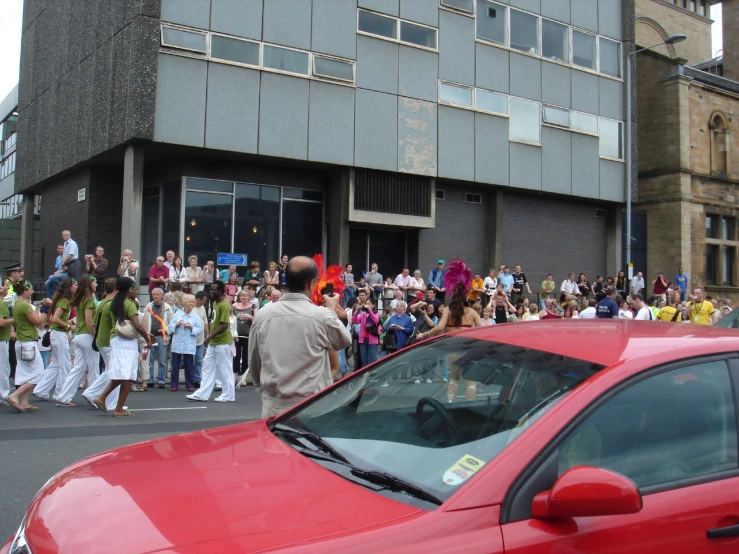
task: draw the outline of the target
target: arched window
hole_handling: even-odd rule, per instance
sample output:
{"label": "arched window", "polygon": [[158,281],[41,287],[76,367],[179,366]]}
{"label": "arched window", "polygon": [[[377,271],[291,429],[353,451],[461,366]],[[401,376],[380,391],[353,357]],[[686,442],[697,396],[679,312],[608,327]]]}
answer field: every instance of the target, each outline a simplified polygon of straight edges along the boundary
{"label": "arched window", "polygon": [[711,133],[711,173],[719,176],[728,177],[728,169],[729,138],[726,118],[720,113],[715,113],[711,118],[709,126]]}

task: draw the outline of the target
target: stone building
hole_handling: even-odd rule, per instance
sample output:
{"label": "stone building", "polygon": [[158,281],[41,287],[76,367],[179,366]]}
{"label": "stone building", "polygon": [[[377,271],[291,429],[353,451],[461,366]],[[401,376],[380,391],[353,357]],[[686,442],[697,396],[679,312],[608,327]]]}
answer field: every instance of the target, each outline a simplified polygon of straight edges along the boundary
{"label": "stone building", "polygon": [[[723,22],[724,56],[712,59],[709,12],[697,13],[667,0],[642,0],[636,3],[636,47],[647,47],[675,33],[691,33],[683,43],[647,51],[637,56],[639,181],[637,209],[646,213],[647,229],[647,253],[646,268],[634,268],[644,271],[649,282],[662,270],[671,280],[680,266],[690,276],[691,286],[705,286],[708,294],[717,297],[739,298],[737,223],[739,216],[739,153],[732,152],[732,138],[739,130],[736,117],[739,112],[739,49],[739,0],[723,0]],[[685,2],[690,7],[697,2]]]}

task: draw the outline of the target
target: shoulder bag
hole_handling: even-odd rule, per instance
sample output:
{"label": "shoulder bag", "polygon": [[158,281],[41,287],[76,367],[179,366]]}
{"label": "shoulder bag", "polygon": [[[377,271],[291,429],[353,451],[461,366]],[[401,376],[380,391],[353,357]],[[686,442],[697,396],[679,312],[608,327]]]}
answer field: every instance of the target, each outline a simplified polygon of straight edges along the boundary
{"label": "shoulder bag", "polygon": [[[42,338],[42,346],[46,348],[46,347],[50,347],[51,343],[50,342],[50,330],[45,332]],[[34,353],[34,358],[31,358],[31,360],[25,360],[28,361],[32,361],[35,357],[35,350]]]}
{"label": "shoulder bag", "polygon": [[385,335],[382,347],[382,351],[389,353],[396,352],[398,349],[397,337],[395,332],[387,332]]}
{"label": "shoulder bag", "polygon": [[123,324],[116,320],[115,331],[117,336],[128,340],[135,339],[138,333],[132,324],[130,320],[124,320]]}

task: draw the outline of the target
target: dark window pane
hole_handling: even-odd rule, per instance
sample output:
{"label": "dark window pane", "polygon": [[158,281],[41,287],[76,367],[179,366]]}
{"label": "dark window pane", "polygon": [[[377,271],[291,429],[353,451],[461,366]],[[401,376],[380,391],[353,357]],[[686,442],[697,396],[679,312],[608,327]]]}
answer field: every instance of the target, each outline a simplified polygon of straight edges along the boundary
{"label": "dark window pane", "polygon": [[510,47],[528,53],[535,54],[539,54],[538,41],[538,32],[539,18],[529,14],[515,10],[510,10]]}
{"label": "dark window pane", "polygon": [[283,188],[283,198],[287,198],[307,200],[322,202],[323,200],[323,193],[320,191],[301,189],[287,188]]}
{"label": "dark window pane", "polygon": [[[181,193],[181,180],[178,179],[164,184],[162,188],[162,242],[160,251],[156,254],[163,254],[168,250],[172,250],[176,253],[179,253],[179,245],[180,235],[176,230],[180,229]],[[145,267],[147,274],[149,266],[155,264],[155,258],[146,261],[149,265]]]}
{"label": "dark window pane", "polygon": [[[143,227],[142,231],[145,238],[142,242],[142,252],[133,252],[134,258],[140,260],[140,269],[138,273],[138,279],[146,278],[150,266],[161,252],[159,245],[159,208],[160,204],[159,189],[158,185],[152,189],[144,191],[143,208]],[[130,247],[127,245],[122,245],[122,250]],[[111,260],[110,266],[118,265]]]}
{"label": "dark window pane", "polygon": [[474,9],[474,0],[441,0],[441,4],[448,7],[455,8],[461,11],[464,11],[469,13],[473,13]]}
{"label": "dark window pane", "polygon": [[501,44],[506,44],[506,16],[507,8],[503,6],[489,2],[485,0],[478,0],[477,6],[476,27],[476,33],[478,38]]}
{"label": "dark window pane", "polygon": [[263,46],[263,67],[288,72],[308,75],[308,53],[267,45]]}
{"label": "dark window pane", "polygon": [[718,271],[717,269],[718,263],[718,245],[706,245],[706,260],[705,279],[707,284],[717,284]]}
{"label": "dark window pane", "polygon": [[168,47],[185,49],[205,53],[207,49],[206,35],[178,29],[162,27],[162,45]]}
{"label": "dark window pane", "polygon": [[719,238],[719,217],[715,215],[706,215],[706,238]]}
{"label": "dark window pane", "polygon": [[407,22],[403,21],[402,20],[400,32],[401,32],[400,40],[405,42],[429,48],[436,49],[437,47],[437,35],[436,30]]}
{"label": "dark window pane", "polygon": [[734,280],[735,246],[722,246],[722,284],[732,286],[734,282]]}
{"label": "dark window pane", "polygon": [[234,252],[247,254],[250,261],[255,260],[260,262],[262,270],[266,270],[269,261],[278,261],[279,238],[279,221],[280,189],[276,187],[241,183],[236,183],[234,248]]}
{"label": "dark window pane", "polygon": [[377,35],[388,38],[397,39],[397,24],[395,19],[382,16],[368,12],[360,11],[358,15],[358,30],[364,32]]}
{"label": "dark window pane", "polygon": [[282,208],[283,223],[282,238],[283,251],[291,257],[298,255],[312,256],[322,252],[323,208],[323,204],[288,201],[284,201]]}
{"label": "dark window pane", "polygon": [[594,70],[596,69],[596,37],[588,34],[573,30],[573,63],[579,66]]}
{"label": "dark window pane", "polygon": [[317,56],[314,56],[314,75],[354,82],[354,76],[353,65],[350,63]]}
{"label": "dark window pane", "polygon": [[621,77],[621,48],[619,43],[600,37],[600,72],[615,77]]}
{"label": "dark window pane", "polygon": [[225,181],[191,178],[186,178],[186,188],[189,190],[200,190],[218,192],[226,192],[230,193],[233,192],[233,182],[229,181]]}
{"label": "dark window pane", "polygon": [[259,66],[259,44],[220,36],[216,35],[212,35],[211,44],[211,57],[223,60]]}
{"label": "dark window pane", "polygon": [[[197,192],[186,192],[185,221],[184,229],[185,235],[185,252],[183,257],[184,261],[191,255],[197,255],[200,265],[204,265],[209,259],[215,261],[215,252],[231,252],[232,196]],[[195,227],[191,224],[195,220]]]}
{"label": "dark window pane", "polygon": [[569,59],[569,31],[567,26],[547,20],[542,20],[542,55],[546,58],[560,62],[567,63]]}
{"label": "dark window pane", "polygon": [[735,240],[734,227],[734,218],[722,218],[722,223],[721,238],[724,240]]}

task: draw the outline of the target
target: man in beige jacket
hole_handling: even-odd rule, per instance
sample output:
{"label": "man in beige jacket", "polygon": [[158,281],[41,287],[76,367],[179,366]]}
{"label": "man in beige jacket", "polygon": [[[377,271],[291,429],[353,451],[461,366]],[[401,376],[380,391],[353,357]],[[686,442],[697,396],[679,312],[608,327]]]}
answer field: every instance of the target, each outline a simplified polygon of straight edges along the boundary
{"label": "man in beige jacket", "polygon": [[249,367],[255,386],[262,388],[262,418],[278,415],[332,384],[331,355],[335,352],[348,347],[352,341],[346,326],[346,314],[339,304],[340,295],[324,296],[324,307],[315,306],[310,299],[318,278],[318,269],[314,261],[306,257],[295,257],[289,261],[286,271],[286,282],[287,292],[267,310],[259,310],[251,327],[249,346]]}

